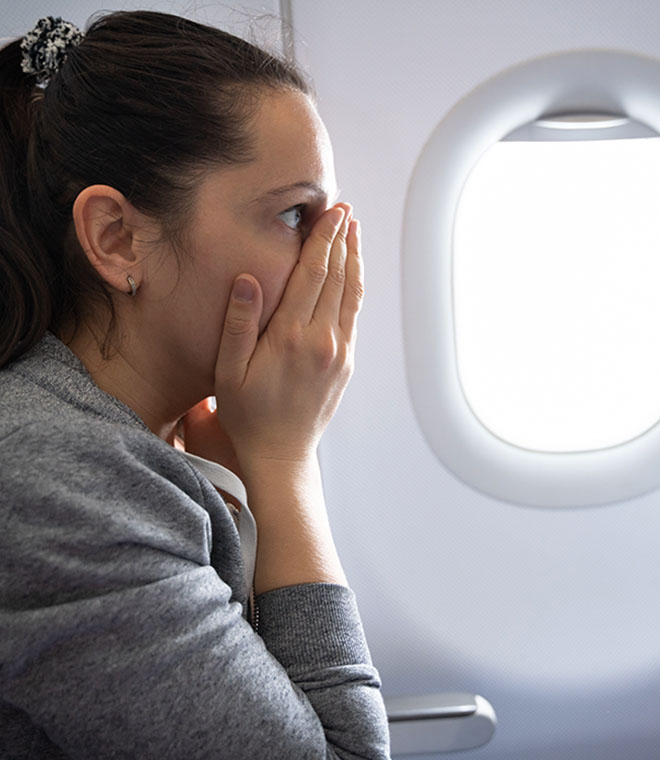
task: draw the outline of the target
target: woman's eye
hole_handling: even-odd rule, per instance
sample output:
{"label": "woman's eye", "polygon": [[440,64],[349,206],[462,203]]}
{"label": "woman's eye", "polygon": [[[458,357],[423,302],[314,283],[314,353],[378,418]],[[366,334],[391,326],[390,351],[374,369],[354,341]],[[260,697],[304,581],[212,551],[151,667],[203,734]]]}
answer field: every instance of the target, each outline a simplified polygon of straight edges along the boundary
{"label": "woman's eye", "polygon": [[287,226],[294,230],[298,230],[302,222],[304,205],[299,204],[279,214],[279,216]]}

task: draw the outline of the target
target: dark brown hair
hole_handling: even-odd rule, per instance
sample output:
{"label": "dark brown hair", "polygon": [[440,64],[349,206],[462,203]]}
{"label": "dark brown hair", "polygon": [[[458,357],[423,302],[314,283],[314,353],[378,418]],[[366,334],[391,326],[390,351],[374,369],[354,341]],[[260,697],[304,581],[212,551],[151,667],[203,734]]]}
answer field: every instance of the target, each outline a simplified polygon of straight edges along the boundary
{"label": "dark brown hair", "polygon": [[250,160],[249,119],[263,89],[293,89],[311,95],[311,87],[296,66],[224,31],[169,14],[141,11],[112,13],[92,21],[80,45],[70,51],[64,63],[45,88],[21,69],[20,38],[0,50],[0,367],[28,350],[49,330],[56,332],[69,319],[76,325],[92,300],[105,300],[110,310],[112,327],[115,318],[112,297],[78,245],[72,222],[72,204],[80,191],[91,184],[107,184],[119,190],[136,208],[158,221],[167,237],[177,241],[194,201],[195,181],[206,168]]}

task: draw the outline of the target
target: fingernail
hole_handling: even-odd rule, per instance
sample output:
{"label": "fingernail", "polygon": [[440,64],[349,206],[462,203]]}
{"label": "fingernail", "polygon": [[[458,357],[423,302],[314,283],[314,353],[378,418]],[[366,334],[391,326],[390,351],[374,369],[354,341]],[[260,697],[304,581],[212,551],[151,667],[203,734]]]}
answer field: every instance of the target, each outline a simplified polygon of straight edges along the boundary
{"label": "fingernail", "polygon": [[344,210],[341,208],[333,208],[329,213],[330,220],[333,226],[336,227],[340,224],[344,216]]}
{"label": "fingernail", "polygon": [[254,299],[255,289],[252,281],[246,278],[240,277],[235,280],[232,291],[232,295],[235,300],[245,302],[250,302]]}

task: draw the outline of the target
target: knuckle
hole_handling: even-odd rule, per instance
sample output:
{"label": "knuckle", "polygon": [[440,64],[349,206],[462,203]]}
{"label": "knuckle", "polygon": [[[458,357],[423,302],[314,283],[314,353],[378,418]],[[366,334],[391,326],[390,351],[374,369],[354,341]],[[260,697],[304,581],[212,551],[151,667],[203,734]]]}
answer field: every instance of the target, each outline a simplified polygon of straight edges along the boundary
{"label": "knuckle", "polygon": [[301,327],[297,325],[291,325],[286,331],[283,337],[283,344],[285,349],[289,352],[295,352],[300,349],[303,339],[303,332]]}
{"label": "knuckle", "polygon": [[317,260],[318,261],[311,262],[308,266],[308,272],[313,282],[318,283],[324,282],[328,273],[328,268],[325,262]]}
{"label": "knuckle", "polygon": [[348,369],[349,372],[352,373],[354,361],[354,354],[353,347],[351,343],[344,342],[341,349],[340,356],[343,367]]}
{"label": "knuckle", "polygon": [[341,244],[347,244],[347,231],[341,226],[337,231],[333,242],[337,242]]}
{"label": "knuckle", "polygon": [[345,281],[346,277],[345,269],[342,265],[338,265],[331,268],[329,274],[331,278],[336,284],[343,285]]}
{"label": "knuckle", "polygon": [[252,323],[250,320],[237,316],[231,315],[226,319],[224,328],[226,333],[230,336],[241,336],[250,332]]}
{"label": "knuckle", "polygon": [[316,234],[318,238],[328,246],[332,245],[335,238],[335,232],[333,228],[325,226],[321,226],[316,229]]}
{"label": "knuckle", "polygon": [[363,301],[365,292],[363,283],[361,281],[357,281],[352,283],[350,287],[351,293],[357,302],[360,303]]}
{"label": "knuckle", "polygon": [[334,362],[337,356],[337,345],[334,334],[332,330],[327,330],[320,336],[315,348],[315,354],[316,360],[322,369],[328,369]]}

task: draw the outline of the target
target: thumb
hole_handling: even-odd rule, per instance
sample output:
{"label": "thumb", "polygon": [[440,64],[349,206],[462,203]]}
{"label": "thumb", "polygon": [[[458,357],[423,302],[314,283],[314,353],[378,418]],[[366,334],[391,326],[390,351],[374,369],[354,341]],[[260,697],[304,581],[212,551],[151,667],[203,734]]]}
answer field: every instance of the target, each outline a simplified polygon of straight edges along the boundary
{"label": "thumb", "polygon": [[254,352],[257,343],[263,296],[260,285],[252,275],[241,274],[234,281],[226,313],[216,366],[215,378],[217,383],[229,383],[233,385],[241,385],[247,372],[249,362]]}

